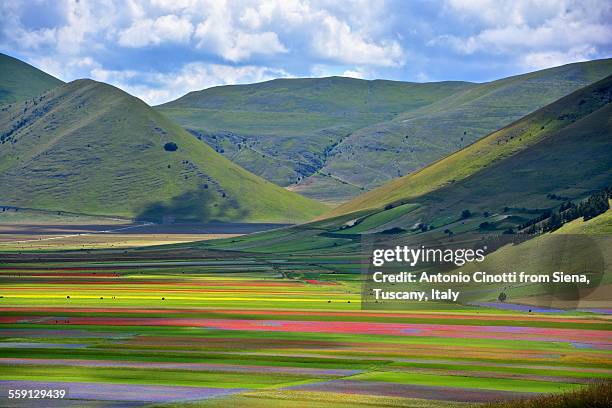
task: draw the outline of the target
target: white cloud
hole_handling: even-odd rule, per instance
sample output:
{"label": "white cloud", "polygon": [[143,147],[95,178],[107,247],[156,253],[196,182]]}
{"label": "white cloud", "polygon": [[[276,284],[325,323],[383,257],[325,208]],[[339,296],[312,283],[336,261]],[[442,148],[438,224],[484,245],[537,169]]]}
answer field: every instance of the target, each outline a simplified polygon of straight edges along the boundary
{"label": "white cloud", "polygon": [[430,81],[430,79],[426,72],[420,72],[418,73],[417,73],[415,78],[417,82],[426,82]]}
{"label": "white cloud", "polygon": [[399,43],[393,40],[384,40],[377,42],[373,41],[362,34],[353,30],[346,22],[338,20],[335,16],[327,15],[323,20],[320,29],[315,32],[313,42],[313,47],[318,54],[326,58],[344,63],[369,65],[374,66],[402,66],[405,62],[405,58],[403,50]]}
{"label": "white cloud", "polygon": [[548,52],[535,52],[524,55],[521,59],[522,65],[534,70],[563,65],[568,63],[586,61],[592,59],[596,53],[595,47],[585,46],[587,47],[581,47],[573,48],[565,52],[554,51]]}
{"label": "white cloud", "polygon": [[157,45],[163,42],[173,42],[184,43],[189,41],[194,29],[192,23],[187,19],[170,14],[159,17],[155,19],[145,19],[136,21],[128,28],[120,32],[118,36],[118,40],[119,44],[129,47],[141,47],[151,45]]}
{"label": "white cloud", "polygon": [[206,6],[207,1],[193,0],[150,0],[152,5],[166,11],[173,11],[188,10]]}
{"label": "white cloud", "polygon": [[243,25],[251,29],[256,29],[260,28],[262,24],[262,20],[257,10],[251,7],[247,7],[242,13],[239,20]]}
{"label": "white cloud", "polygon": [[384,19],[376,13],[384,14],[386,9],[385,4],[381,2],[374,13],[371,3],[364,1],[354,1],[347,3],[345,7],[351,10],[347,16],[340,17],[329,5],[334,3],[292,0],[269,0],[260,3],[256,6],[246,8],[242,11],[239,21],[247,27],[258,28],[275,25],[286,35],[306,38],[307,47],[302,52],[311,53],[314,57],[332,62],[347,64],[395,67],[405,64],[405,53],[400,43],[386,32],[380,29],[381,25],[378,21]]}
{"label": "white cloud", "polygon": [[508,26],[486,29],[476,35],[467,37],[447,36],[440,36],[435,41],[448,43],[461,53],[470,54],[480,51],[496,53],[510,53],[517,50],[566,49],[588,45],[595,45],[606,44],[612,36],[612,27],[600,24],[586,24],[580,21],[566,21],[562,19],[555,19],[537,27],[532,27],[524,25],[516,26]]}
{"label": "white cloud", "polygon": [[[319,76],[342,75],[360,78],[384,78],[429,80],[433,78],[479,80],[588,59],[609,57],[612,50],[612,3],[608,0],[448,0],[433,7],[427,0],[407,2],[356,0],[341,2],[326,0],[101,0],[76,1],[72,0],[12,0],[0,3],[0,50],[21,58],[64,80],[90,76],[120,86],[152,103],[162,102],[192,90],[215,85],[263,80],[278,76]],[[467,67],[477,67],[472,75]]]}
{"label": "white cloud", "polygon": [[[232,2],[216,0],[153,0],[149,2],[109,0],[74,1],[64,0],[34,5],[25,1],[16,0],[9,5],[0,5],[6,21],[0,29],[11,43],[11,48],[23,49],[39,58],[42,50],[60,60],[72,56],[91,56],[95,51],[116,53],[117,45],[128,48],[153,48],[168,43],[175,44],[206,56],[216,55],[230,62],[247,64],[255,60],[264,65],[263,59],[289,54],[300,60],[316,60],[308,63],[332,63],[349,65],[397,67],[405,63],[405,55],[398,36],[386,29],[381,22],[388,11],[384,2],[374,9],[363,1],[352,1],[346,7],[350,12],[340,12],[341,8],[336,3],[323,0],[243,0]],[[25,15],[43,15],[47,9],[52,9],[60,17],[55,25],[46,27],[28,27]]]}
{"label": "white cloud", "polygon": [[489,26],[510,25],[519,25],[528,24],[533,21],[545,19],[563,12],[568,6],[568,1],[562,0],[514,0],[510,1],[488,0],[447,0],[446,5],[451,13],[458,13],[461,18],[472,20],[476,20]]}
{"label": "white cloud", "polygon": [[64,81],[70,81],[79,78],[85,78],[90,76],[91,71],[99,68],[100,66],[96,61],[89,57],[70,56],[60,60],[55,57],[43,56],[41,57],[33,57],[30,62],[40,69]]}
{"label": "white cloud", "polygon": [[195,33],[195,38],[199,39],[198,48],[211,49],[228,61],[237,62],[245,60],[255,54],[264,55],[270,55],[288,52],[287,48],[281,43],[276,33],[270,31],[257,33],[251,33],[232,29],[228,24],[220,24],[214,19],[208,19],[204,22],[199,24]]}
{"label": "white cloud", "polygon": [[46,46],[53,46],[57,41],[57,30],[54,28],[50,29],[44,29],[28,31],[22,29],[18,29],[21,34],[21,46],[28,49],[35,50],[39,49]]}
{"label": "white cloud", "polygon": [[131,70],[126,70],[122,71],[116,70],[107,70],[100,67],[94,67],[90,72],[91,78],[98,81],[112,83],[125,83],[137,77],[141,74],[137,71]]}
{"label": "white cloud", "polygon": [[341,75],[341,76],[359,79],[362,79],[366,78],[366,74],[363,72],[359,70],[345,70]]}
{"label": "white cloud", "polygon": [[478,22],[480,28],[477,33],[466,36],[452,35],[440,35],[430,41],[428,45],[449,45],[455,50],[463,54],[483,53],[514,56],[525,68],[543,68],[570,62],[586,60],[598,54],[598,47],[609,46],[612,38],[612,26],[606,17],[612,16],[612,4],[604,1],[548,0],[539,1],[531,0],[518,0],[510,2],[499,2],[491,0],[447,0],[447,12],[455,13],[462,19]]}
{"label": "white cloud", "polygon": [[38,52],[46,48],[52,48],[63,54],[77,55],[82,51],[88,35],[94,33],[110,22],[105,16],[106,10],[102,5],[99,10],[100,15],[95,16],[90,7],[82,2],[51,3],[62,17],[62,23],[52,27],[43,27],[29,28],[22,23],[22,15],[32,11],[25,9],[25,4],[21,2],[15,2],[12,7],[2,6],[0,12],[3,17],[2,31],[5,39],[11,41],[20,48]]}

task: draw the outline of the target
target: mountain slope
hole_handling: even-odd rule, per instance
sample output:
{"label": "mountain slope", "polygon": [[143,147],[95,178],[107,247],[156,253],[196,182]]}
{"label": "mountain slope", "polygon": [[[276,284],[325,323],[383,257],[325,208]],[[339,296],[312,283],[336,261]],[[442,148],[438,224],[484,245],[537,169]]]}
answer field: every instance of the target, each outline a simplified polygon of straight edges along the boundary
{"label": "mountain slope", "polygon": [[612,74],[612,59],[568,65],[503,79],[469,88],[416,110],[402,113],[392,120],[372,125],[354,132],[331,150],[325,164],[311,180],[305,180],[293,190],[303,192],[334,189],[326,175],[331,174],[334,178],[370,190],[393,178],[407,174],[425,166],[536,110],[580,88]]}
{"label": "mountain slope", "polygon": [[246,111],[313,113],[344,115],[345,114],[383,114],[396,113],[428,105],[458,90],[469,88],[473,85],[465,82],[444,82],[423,84],[384,80],[371,81],[344,77],[327,77],[323,78],[311,78],[277,79],[265,82],[245,85],[218,86],[200,91],[191,92],[176,100],[160,106],[162,108],[178,107]]}
{"label": "mountain slope", "polygon": [[[612,233],[612,207],[604,213],[586,221],[580,218],[572,221],[564,225],[553,233],[558,234],[576,234],[599,235],[604,235],[609,237]],[[610,267],[612,268],[612,263],[609,263]]]}
{"label": "mountain slope", "polygon": [[576,203],[612,184],[612,76],[579,90],[543,108],[457,152],[415,173],[392,181],[333,210],[322,220],[291,228],[238,238],[232,241],[219,241],[201,245],[208,247],[249,251],[299,253],[350,253],[359,251],[365,235],[379,233],[397,235],[404,243],[419,245],[431,240],[438,241],[452,234],[458,239],[459,234],[471,232],[498,233],[513,231],[559,209],[562,203],[569,201]]}
{"label": "mountain slope", "polygon": [[0,116],[0,204],[93,214],[130,216],[159,221],[164,220],[206,221],[210,219],[229,220],[303,221],[321,213],[324,208],[321,204],[285,190],[252,174],[218,154],[174,123],[139,100],[112,86],[89,80],[77,80],[52,90],[31,101],[3,107]]}
{"label": "mountain slope", "polygon": [[56,78],[28,64],[7,55],[0,53],[0,105],[3,105],[23,101],[39,95],[42,93],[62,84],[63,82]]}
{"label": "mountain slope", "polygon": [[251,85],[223,86],[190,93],[175,101],[159,106],[159,110],[173,119],[230,159],[250,170],[282,186],[290,185],[314,173],[324,164],[331,149],[351,132],[367,125],[390,119],[401,112],[423,107],[474,85],[463,82],[448,82],[419,84],[391,81],[370,81],[338,77],[302,79],[279,79]]}
{"label": "mountain slope", "polygon": [[[419,171],[392,181],[376,189],[366,193],[331,211],[330,216],[379,207],[399,201],[412,199],[443,189],[457,190],[459,182],[472,183],[475,178],[482,184],[490,186],[490,194],[502,187],[513,180],[503,171],[514,169],[512,173],[518,172],[518,182],[531,189],[542,184],[551,184],[554,180],[545,180],[545,174],[553,172],[560,177],[576,176],[574,167],[588,168],[584,163],[589,163],[594,176],[609,179],[612,175],[612,145],[611,116],[612,76],[571,94],[547,106],[447,157]],[[562,142],[577,150],[573,153],[569,146],[565,151]],[[574,184],[579,180],[568,180],[567,183]],[[559,183],[558,189],[567,184]],[[557,192],[563,197],[566,192]],[[531,161],[523,163],[528,157]],[[598,162],[593,158],[602,158]],[[534,161],[537,156],[539,161]]]}
{"label": "mountain slope", "polygon": [[448,82],[419,84],[388,81],[367,81],[336,77],[315,79],[285,79],[250,85],[218,87],[192,93],[158,108],[232,160],[259,175],[289,189],[323,201],[338,203],[376,187],[392,179],[419,169],[520,118],[580,88],[612,74],[612,59],[566,65],[482,84]]}

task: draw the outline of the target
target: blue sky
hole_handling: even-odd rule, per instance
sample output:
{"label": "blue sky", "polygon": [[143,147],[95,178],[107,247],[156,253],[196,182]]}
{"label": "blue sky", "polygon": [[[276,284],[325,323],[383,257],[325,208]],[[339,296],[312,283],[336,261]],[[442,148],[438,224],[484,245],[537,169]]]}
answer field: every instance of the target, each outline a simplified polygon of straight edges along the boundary
{"label": "blue sky", "polygon": [[447,80],[485,81],[567,63],[612,56],[612,2],[608,0],[519,0],[511,1],[477,0],[332,1],[322,0],[153,0],[147,1],[5,0],[0,3],[0,51],[24,60],[66,81],[87,77],[114,84],[152,104],[166,102],[191,91],[218,85],[256,82],[279,77],[314,77],[340,75],[369,79],[378,78],[421,82]]}

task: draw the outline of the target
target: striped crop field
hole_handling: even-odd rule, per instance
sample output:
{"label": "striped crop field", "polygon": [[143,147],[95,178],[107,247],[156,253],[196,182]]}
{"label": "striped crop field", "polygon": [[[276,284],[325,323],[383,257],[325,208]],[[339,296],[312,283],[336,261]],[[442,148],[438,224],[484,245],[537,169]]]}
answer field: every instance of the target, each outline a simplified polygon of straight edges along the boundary
{"label": "striped crop field", "polygon": [[326,407],[355,406],[456,407],[575,390],[612,377],[612,321],[606,313],[580,312],[533,312],[477,306],[437,306],[427,310],[397,311],[361,311],[359,281],[347,275],[324,274],[319,263],[295,263],[280,267],[272,261],[255,258],[143,259],[127,261],[110,255],[95,257],[42,256],[23,263],[8,259],[0,263],[0,388],[67,389],[69,394],[58,406],[121,407],[125,406],[264,407]]}

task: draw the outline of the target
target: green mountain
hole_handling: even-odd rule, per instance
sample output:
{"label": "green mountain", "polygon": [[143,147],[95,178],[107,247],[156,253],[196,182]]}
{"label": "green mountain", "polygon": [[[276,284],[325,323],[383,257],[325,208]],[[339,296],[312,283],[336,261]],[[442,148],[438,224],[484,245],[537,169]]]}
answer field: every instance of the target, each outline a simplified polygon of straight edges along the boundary
{"label": "green mountain", "polygon": [[[610,104],[612,75],[605,79],[569,95],[547,106],[445,158],[421,170],[390,182],[374,190],[368,192],[333,210],[332,215],[348,213],[370,208],[375,208],[447,190],[457,194],[453,199],[458,201],[460,187],[476,178],[481,188],[468,193],[483,202],[482,195],[500,194],[493,199],[500,200],[502,196],[519,194],[524,201],[526,194],[555,193],[559,196],[575,196],[580,192],[571,186],[578,183],[596,183],[598,177],[608,181],[612,176],[612,155],[605,156],[611,152],[612,142],[610,124]],[[543,204],[538,197],[535,202],[523,201],[524,206]],[[543,157],[532,163],[522,163],[521,160],[532,159],[539,155]],[[474,201],[464,194],[459,195],[467,201]],[[506,189],[515,184],[518,190]],[[511,200],[505,203],[512,206],[516,204]],[[578,174],[586,179],[577,179]],[[548,186],[544,191],[539,186]]]}
{"label": "green mountain", "polygon": [[9,104],[26,100],[36,96],[53,88],[62,84],[62,81],[28,64],[7,55],[0,53],[0,105]]}
{"label": "green mountain", "polygon": [[284,79],[251,85],[218,87],[192,93],[158,108],[230,159],[262,177],[305,195],[329,202],[342,202],[393,179],[417,170],[554,101],[580,88],[612,74],[612,59],[608,59],[567,65],[482,84],[448,82],[420,84],[388,81],[367,81],[344,78],[298,79]]}
{"label": "green mountain", "polygon": [[464,147],[490,133],[578,89],[612,74],[612,59],[568,65],[486,83],[455,94],[417,110],[402,113],[391,121],[377,124],[353,133],[335,148],[325,166],[321,169],[320,174],[331,174],[338,178],[369,189],[378,186],[392,178],[410,173]]}
{"label": "green mountain", "polygon": [[421,84],[379,80],[371,81],[338,77],[315,79],[279,79],[257,84],[216,87],[188,94],[177,100],[157,107],[160,111],[170,117],[230,159],[251,171],[282,186],[294,185],[318,171],[326,162],[330,153],[337,144],[357,130],[371,124],[392,119],[400,113],[429,105],[462,90],[469,89],[473,84],[462,82],[448,82]]}
{"label": "green mountain", "polygon": [[320,214],[325,209],[323,205],[277,186],[252,174],[225,158],[140,100],[112,86],[90,80],[76,80],[21,103],[2,107],[0,113],[0,204],[89,214],[126,216],[158,221],[173,221],[237,220],[299,222]]}
{"label": "green mountain", "polygon": [[290,252],[345,253],[359,249],[364,234],[378,233],[395,234],[421,242],[442,237],[452,233],[518,231],[520,227],[557,211],[563,203],[570,201],[577,203],[612,184],[612,75],[556,101],[417,172],[392,181],[360,196],[328,213],[325,219],[297,227],[237,238],[230,244],[227,240],[209,244],[221,249],[231,245],[237,250]]}

